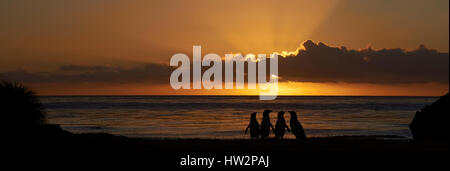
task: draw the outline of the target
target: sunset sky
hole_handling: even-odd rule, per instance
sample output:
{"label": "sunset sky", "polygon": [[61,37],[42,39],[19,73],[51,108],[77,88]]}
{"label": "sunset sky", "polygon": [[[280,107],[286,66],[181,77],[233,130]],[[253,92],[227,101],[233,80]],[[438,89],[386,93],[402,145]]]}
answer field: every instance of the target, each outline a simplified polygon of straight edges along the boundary
{"label": "sunset sky", "polygon": [[72,1],[50,0],[31,1],[23,0],[0,0],[0,79],[16,80],[32,88],[40,95],[199,95],[257,95],[257,90],[173,90],[169,84],[170,69],[168,65],[171,57],[176,53],[192,54],[192,45],[202,45],[202,54],[215,53],[222,55],[229,53],[269,53],[287,51],[292,52],[300,49],[299,53],[280,59],[280,95],[415,95],[419,96],[442,95],[449,91],[449,0],[370,0],[307,0],[217,0],[213,1],[193,0],[169,0],[159,1],[137,0],[82,0]]}

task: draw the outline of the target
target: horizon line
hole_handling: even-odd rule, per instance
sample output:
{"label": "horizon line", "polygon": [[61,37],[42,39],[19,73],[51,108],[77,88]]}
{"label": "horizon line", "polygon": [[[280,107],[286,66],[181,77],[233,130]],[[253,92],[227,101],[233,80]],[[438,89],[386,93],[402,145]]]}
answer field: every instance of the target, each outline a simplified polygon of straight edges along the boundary
{"label": "horizon line", "polygon": [[[240,96],[247,97],[259,97],[259,95],[36,95],[39,97],[123,97],[140,96],[144,97],[149,96],[147,97],[153,96],[155,97],[160,96],[169,96],[177,97],[198,96],[203,96],[230,97],[236,97]],[[432,95],[425,96],[423,95],[278,95],[278,97],[440,97],[445,95],[445,94],[440,96]]]}

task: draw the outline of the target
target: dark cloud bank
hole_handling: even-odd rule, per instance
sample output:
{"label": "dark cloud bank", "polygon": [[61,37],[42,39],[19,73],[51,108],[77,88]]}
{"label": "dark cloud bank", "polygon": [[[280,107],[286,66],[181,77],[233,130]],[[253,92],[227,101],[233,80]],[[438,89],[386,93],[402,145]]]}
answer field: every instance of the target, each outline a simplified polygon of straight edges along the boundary
{"label": "dark cloud bank", "polygon": [[406,51],[403,49],[388,49],[374,50],[370,48],[359,50],[348,50],[344,47],[338,48],[328,46],[322,43],[317,44],[309,40],[302,45],[306,48],[300,51],[296,56],[288,56],[287,58],[279,60],[279,69],[280,75],[285,80],[309,82],[338,82],[361,83],[424,83],[431,82],[448,83],[449,79],[449,53],[442,53],[427,48],[422,45],[417,49],[410,51]]}
{"label": "dark cloud bank", "polygon": [[171,67],[158,64],[144,64],[146,65],[127,68],[106,66],[89,66],[69,65],[60,67],[58,72],[44,72],[36,73],[24,71],[23,70],[4,73],[0,74],[0,78],[5,78],[27,83],[52,83],[56,82],[61,83],[96,83],[141,83],[162,84],[167,83],[171,72]]}
{"label": "dark cloud bank", "polygon": [[[359,50],[349,50],[344,47],[338,48],[334,47],[330,47],[322,43],[315,43],[309,40],[303,43],[305,49],[299,50],[297,55],[284,58],[279,57],[279,74],[282,81],[319,82],[373,83],[378,84],[417,83],[449,83],[449,54],[426,48],[422,45],[418,48],[411,51],[407,51],[403,49],[388,49],[374,50],[370,48]],[[127,68],[122,67],[104,66],[89,66],[69,65],[60,67],[58,72],[44,73],[39,73],[23,71],[17,71],[0,73],[0,78],[11,79],[27,83],[44,83],[49,82],[72,83],[89,82],[112,83],[138,83],[161,84],[168,84],[172,68],[166,65],[158,64],[146,64],[144,65]]]}

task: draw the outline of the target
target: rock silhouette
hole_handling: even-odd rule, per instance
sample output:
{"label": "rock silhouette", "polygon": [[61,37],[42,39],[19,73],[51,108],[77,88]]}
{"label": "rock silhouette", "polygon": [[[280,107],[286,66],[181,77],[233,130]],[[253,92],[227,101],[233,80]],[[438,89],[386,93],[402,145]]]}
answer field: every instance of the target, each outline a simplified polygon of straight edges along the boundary
{"label": "rock silhouette", "polygon": [[265,110],[263,113],[263,117],[261,123],[261,139],[267,139],[270,133],[270,129],[271,127],[273,131],[274,129],[274,128],[272,124],[271,123],[269,115],[271,111],[272,112],[271,110]]}
{"label": "rock silhouette", "polygon": [[260,134],[260,130],[261,126],[260,125],[256,119],[256,112],[255,112],[251,114],[250,118],[250,122],[248,126],[245,131],[245,135],[248,131],[249,128],[250,130],[250,135],[252,139],[259,139]]}
{"label": "rock silhouette", "polygon": [[450,101],[449,92],[447,94],[441,97],[436,101],[430,105],[426,106],[419,111],[417,111],[412,121],[409,126],[415,141],[448,141],[448,131],[449,129],[448,116],[450,113]]}
{"label": "rock silhouette", "polygon": [[301,140],[306,140],[307,137],[306,136],[303,128],[297,117],[297,115],[295,111],[289,111],[289,112],[291,116],[290,121],[290,125],[292,132],[296,137],[296,139]]}
{"label": "rock silhouette", "polygon": [[284,116],[285,111],[282,111],[278,112],[278,118],[276,123],[274,132],[275,134],[275,138],[278,139],[283,139],[285,132],[286,128],[290,133],[290,130],[286,123]]}

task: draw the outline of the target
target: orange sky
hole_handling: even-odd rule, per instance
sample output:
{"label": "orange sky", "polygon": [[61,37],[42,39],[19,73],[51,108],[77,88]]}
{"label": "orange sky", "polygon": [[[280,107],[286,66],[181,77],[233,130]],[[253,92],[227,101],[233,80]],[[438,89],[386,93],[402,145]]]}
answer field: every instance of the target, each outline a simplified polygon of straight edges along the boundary
{"label": "orange sky", "polygon": [[[191,53],[193,45],[201,45],[204,49],[204,54],[211,52],[221,55],[228,53],[268,53],[286,51],[295,51],[303,41],[310,39],[334,47],[344,46],[350,49],[362,49],[370,46],[376,49],[389,48],[416,49],[421,43],[436,51],[449,53],[449,1],[435,0],[428,1],[414,0],[400,0],[396,1],[322,0],[315,1],[303,0],[260,1],[252,0],[241,1],[233,0],[204,1],[200,0],[179,0],[157,1],[138,0],[122,1],[115,0],[103,1],[61,1],[53,0],[31,1],[0,1],[0,71],[0,78],[3,73],[22,71],[37,73],[47,72],[51,74],[60,72],[61,66],[74,65],[91,66],[128,67],[149,63],[168,65],[172,55],[176,53]],[[402,84],[352,83],[344,82],[280,82],[280,95],[441,95],[448,91],[448,83],[438,83],[434,82]],[[47,82],[24,82],[42,95],[74,95],[165,94],[258,94],[253,91],[233,90],[194,91],[190,90],[174,91],[167,84],[121,83],[110,82],[106,83],[86,82],[71,83],[65,82],[48,83]]]}

